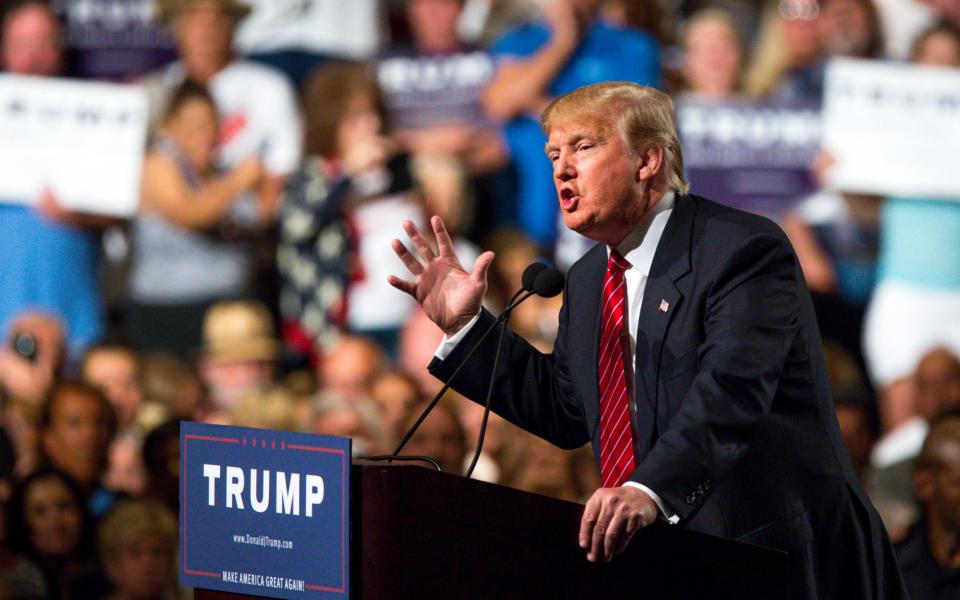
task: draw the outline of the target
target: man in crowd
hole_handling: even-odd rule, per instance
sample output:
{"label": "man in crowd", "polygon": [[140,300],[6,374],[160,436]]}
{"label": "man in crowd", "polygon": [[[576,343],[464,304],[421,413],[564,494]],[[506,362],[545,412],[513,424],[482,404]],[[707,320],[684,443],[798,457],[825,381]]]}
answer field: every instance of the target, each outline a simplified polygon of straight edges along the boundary
{"label": "man in crowd", "polygon": [[76,481],[87,496],[91,513],[99,517],[111,506],[114,499],[113,495],[102,488],[100,480],[107,467],[109,445],[116,431],[116,419],[111,405],[102,392],[88,384],[77,381],[62,380],[53,385],[41,412],[39,427],[39,437],[42,458],[51,465],[65,472]]}
{"label": "man in crowd", "polygon": [[[546,21],[524,25],[508,33],[491,48],[495,63],[495,73],[484,95],[484,108],[492,121],[504,124],[504,132],[511,156],[519,176],[517,219],[522,229],[544,247],[552,247],[557,233],[557,212],[553,190],[548,176],[549,166],[541,150],[545,141],[536,117],[551,99],[581,86],[606,80],[635,82],[646,85],[658,85],[660,81],[659,50],[653,37],[639,31],[614,27],[599,19],[600,0],[551,0],[545,5]],[[572,244],[571,253],[578,255],[580,244]]]}
{"label": "man in crowd", "polygon": [[920,600],[946,600],[960,597],[960,417],[955,415],[942,418],[933,424],[921,451],[915,481],[917,494],[922,505],[921,518],[909,531],[906,538],[896,546],[898,560],[911,597]]}
{"label": "man in crowd", "polygon": [[[51,313],[64,321],[70,353],[75,356],[102,334],[104,323],[98,276],[98,236],[85,225],[100,225],[92,218],[65,211],[57,202],[49,190],[37,189],[35,198],[0,198],[0,339],[5,339],[15,316],[28,309]],[[7,4],[2,16],[2,31],[0,41],[0,70],[10,74],[53,78],[61,74],[64,60],[59,20],[46,3],[38,0],[18,0]]]}
{"label": "man in crowd", "polygon": [[570,269],[554,353],[542,354],[516,335],[507,334],[502,359],[507,363],[497,375],[491,372],[497,336],[482,337],[495,318],[480,307],[493,254],[482,253],[469,274],[460,265],[440,218],[432,219],[439,255],[411,222],[404,225],[420,258],[395,239],[393,249],[416,279],[390,278],[392,285],[414,297],[446,335],[430,371],[445,381],[478,343],[479,347],[452,386],[473,400],[482,401],[489,381],[495,382],[493,409],[509,420],[565,449],[592,441],[603,482],[585,507],[578,541],[590,561],[609,560],[624,548],[636,531],[659,518],[683,528],[787,551],[787,586],[794,598],[905,598],[889,538],[852,471],[834,415],[815,317],[797,260],[783,232],[770,221],[688,194],[670,98],[655,89],[614,81],[581,88],[550,103],[541,117],[561,210],[566,226],[599,243]]}

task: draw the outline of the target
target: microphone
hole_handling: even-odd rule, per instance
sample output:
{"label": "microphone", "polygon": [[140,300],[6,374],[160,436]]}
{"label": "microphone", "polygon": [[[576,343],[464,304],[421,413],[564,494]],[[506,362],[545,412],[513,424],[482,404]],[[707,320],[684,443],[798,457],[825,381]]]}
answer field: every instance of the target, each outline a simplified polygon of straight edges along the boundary
{"label": "microphone", "polygon": [[[471,478],[482,451],[490,410],[490,405],[501,352],[510,313],[505,311],[505,316],[502,320],[500,334],[498,338],[491,376],[488,386],[484,404],[484,410],[477,442],[474,454],[465,476]],[[565,283],[563,274],[555,268],[545,268],[539,270],[532,283],[532,290],[517,303],[521,302],[534,293],[546,298],[553,297],[561,292]]]}
{"label": "microphone", "polygon": [[[453,372],[448,380],[421,413],[419,417],[405,434],[392,453],[384,459],[389,461],[396,458],[449,388],[462,369],[487,337],[497,326],[502,325],[504,330],[514,308],[534,294],[540,294],[539,290],[546,292],[553,292],[546,297],[555,296],[563,288],[563,276],[558,270],[550,268],[541,263],[532,263],[526,267],[522,275],[522,287],[513,294],[506,307],[475,343]],[[490,393],[488,391],[485,413],[482,427],[486,425]],[[497,347],[497,352],[494,368],[495,372],[502,342],[503,332]],[[553,291],[556,286],[558,277],[560,288]],[[384,458],[385,457],[367,457],[372,460]],[[546,275],[552,271],[556,275]]]}

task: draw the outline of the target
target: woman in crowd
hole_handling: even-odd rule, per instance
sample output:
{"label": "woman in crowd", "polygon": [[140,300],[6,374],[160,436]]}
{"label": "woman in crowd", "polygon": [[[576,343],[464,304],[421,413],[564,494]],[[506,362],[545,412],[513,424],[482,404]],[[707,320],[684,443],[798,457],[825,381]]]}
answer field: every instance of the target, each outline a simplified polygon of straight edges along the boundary
{"label": "woman in crowd", "polygon": [[9,541],[12,548],[33,560],[43,571],[50,599],[73,597],[71,587],[93,569],[91,541],[83,505],[83,495],[78,485],[66,473],[50,468],[45,468],[36,471],[24,479],[14,492],[8,511]]}
{"label": "woman in crowd", "polygon": [[743,51],[741,38],[732,15],[723,9],[710,8],[697,11],[685,24],[682,37],[683,52],[682,71],[686,95],[700,101],[721,102],[736,98],[742,89]]}
{"label": "woman in crowd", "polygon": [[282,208],[278,266],[282,277],[281,312],[284,319],[284,337],[289,345],[314,359],[334,347],[339,333],[346,329],[375,338],[388,352],[393,352],[399,331],[413,307],[411,300],[396,293],[386,282],[386,277],[401,266],[390,248],[390,240],[402,236],[401,223],[405,220],[422,221],[422,212],[411,193],[412,183],[405,155],[396,155],[394,143],[388,138],[382,96],[371,71],[361,64],[333,63],[318,69],[307,81],[304,94],[305,127],[305,160],[287,182]]}
{"label": "woman in crowd", "polygon": [[130,302],[128,329],[140,350],[160,350],[186,356],[199,345],[203,316],[214,301],[248,294],[251,257],[246,244],[238,240],[234,225],[243,220],[240,201],[262,181],[264,171],[258,158],[248,158],[226,173],[218,172],[215,152],[219,137],[218,116],[214,102],[206,89],[188,80],[178,88],[171,101],[158,138],[145,159],[140,212],[133,224],[133,257],[129,286]]}

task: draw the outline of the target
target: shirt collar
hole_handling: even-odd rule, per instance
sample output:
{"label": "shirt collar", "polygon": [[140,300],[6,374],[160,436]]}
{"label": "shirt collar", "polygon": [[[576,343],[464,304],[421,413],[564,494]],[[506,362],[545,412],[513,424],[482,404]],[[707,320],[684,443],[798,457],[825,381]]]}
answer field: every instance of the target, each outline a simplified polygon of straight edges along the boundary
{"label": "shirt collar", "polygon": [[[648,276],[656,250],[675,202],[675,195],[674,191],[668,191],[650,211],[641,222],[617,247],[622,256],[630,263],[632,268],[637,268],[643,275]],[[608,256],[610,251],[608,246],[607,250]]]}

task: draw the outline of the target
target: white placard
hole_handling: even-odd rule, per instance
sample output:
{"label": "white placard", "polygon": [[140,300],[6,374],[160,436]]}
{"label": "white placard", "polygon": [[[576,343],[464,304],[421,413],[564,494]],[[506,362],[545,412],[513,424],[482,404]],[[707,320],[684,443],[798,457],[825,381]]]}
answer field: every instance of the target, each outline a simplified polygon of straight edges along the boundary
{"label": "white placard", "polygon": [[823,141],[825,149],[836,158],[836,163],[828,174],[828,185],[837,190],[916,198],[960,200],[960,70],[845,59],[833,61],[827,68],[823,121]]}
{"label": "white placard", "polygon": [[131,216],[137,209],[147,127],[147,96],[138,86],[73,81],[61,79],[0,75],[0,202],[34,204],[44,186],[48,187],[62,206],[70,210],[115,216]]}

